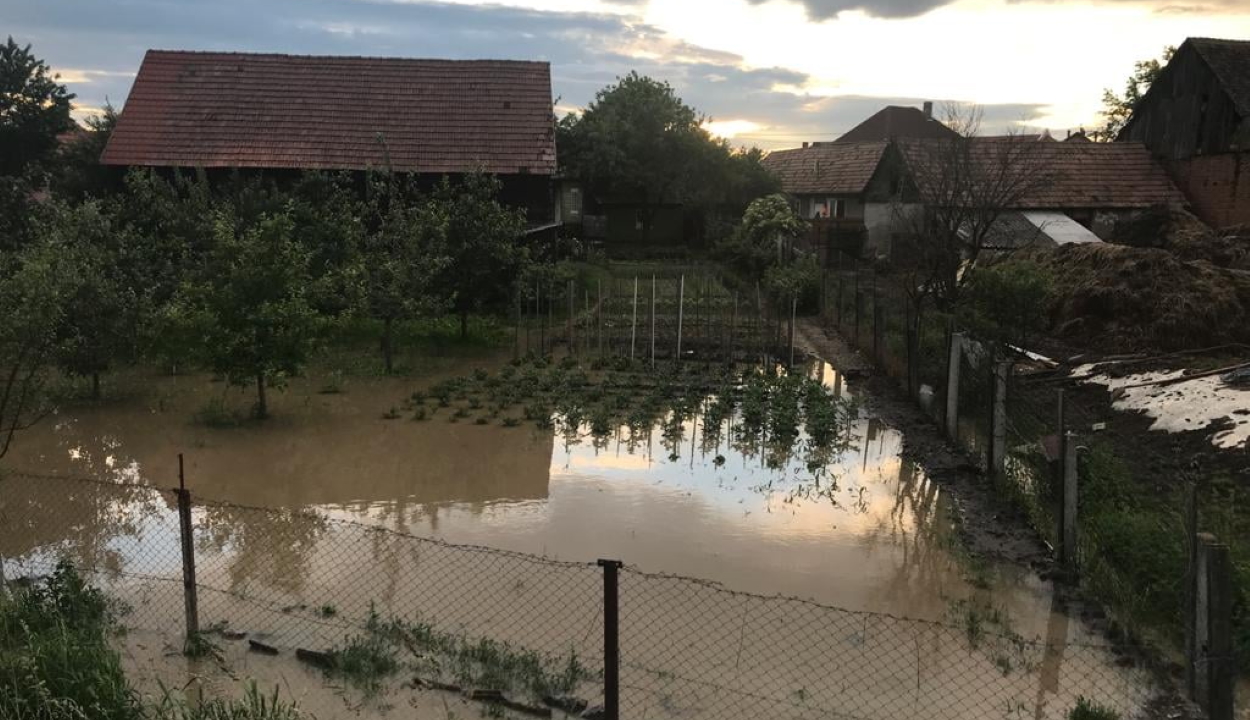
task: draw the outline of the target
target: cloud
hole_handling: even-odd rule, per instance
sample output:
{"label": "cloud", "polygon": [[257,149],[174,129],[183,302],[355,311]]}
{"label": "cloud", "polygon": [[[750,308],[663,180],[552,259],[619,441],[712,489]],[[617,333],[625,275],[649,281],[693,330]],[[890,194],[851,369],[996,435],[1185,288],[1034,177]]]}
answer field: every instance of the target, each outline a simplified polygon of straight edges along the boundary
{"label": "cloud", "polygon": [[[837,88],[821,88],[810,75],[783,68],[752,68],[737,54],[693,44],[647,24],[631,13],[548,11],[512,7],[415,1],[355,0],[220,0],[211,4],[193,0],[132,0],[122,3],[85,3],[80,0],[0,0],[7,28],[21,42],[33,42],[35,52],[61,71],[84,109],[123,104],[144,53],[149,48],[423,57],[537,59],[552,62],[554,90],[561,113],[586,106],[600,89],[632,70],[669,81],[686,101],[715,120],[731,121],[736,142],[771,147],[793,146],[804,140],[832,139],[886,104],[920,104],[913,98],[829,97]],[[1008,122],[1040,114],[1037,105],[991,108],[986,113],[987,127],[1010,115]]]}
{"label": "cloud", "polygon": [[[870,16],[888,18],[901,18],[914,17],[950,3],[955,0],[799,0],[809,18],[816,21],[824,21],[834,18],[840,13],[848,11],[859,11]],[[748,0],[753,4],[758,5],[776,0]]]}

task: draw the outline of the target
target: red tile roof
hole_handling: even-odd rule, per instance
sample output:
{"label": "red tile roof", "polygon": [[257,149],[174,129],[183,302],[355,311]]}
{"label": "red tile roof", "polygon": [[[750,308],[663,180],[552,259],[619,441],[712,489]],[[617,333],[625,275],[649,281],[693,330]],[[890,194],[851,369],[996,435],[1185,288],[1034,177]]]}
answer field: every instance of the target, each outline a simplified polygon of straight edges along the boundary
{"label": "red tile roof", "polygon": [[423,60],[168,51],[148,51],[101,162],[111,165],[309,169],[361,169],[391,166],[397,171],[431,173],[463,172],[478,169],[497,174],[554,174],[555,143],[549,63],[544,62]]}
{"label": "red tile roof", "polygon": [[887,106],[856,126],[836,140],[837,143],[850,142],[881,141],[903,138],[951,138],[959,136],[956,132],[918,108],[903,106]]}
{"label": "red tile roof", "polygon": [[784,191],[791,194],[859,194],[864,190],[879,165],[888,143],[884,142],[822,144],[812,147],[771,152],[763,161],[764,166],[780,179]]}
{"label": "red tile roof", "polygon": [[[1048,182],[1030,188],[1025,196],[1012,206],[1017,209],[1118,209],[1141,208],[1157,205],[1185,205],[1184,198],[1146,148],[1141,143],[1090,143],[1044,142],[1009,145],[992,139],[972,138],[973,160],[981,159],[991,171],[1000,165],[1003,152],[1018,151],[1018,167],[1028,165],[1050,176]],[[914,169],[933,162],[941,141],[912,141],[898,143],[905,162]],[[926,195],[925,173],[912,173],[922,198]]]}

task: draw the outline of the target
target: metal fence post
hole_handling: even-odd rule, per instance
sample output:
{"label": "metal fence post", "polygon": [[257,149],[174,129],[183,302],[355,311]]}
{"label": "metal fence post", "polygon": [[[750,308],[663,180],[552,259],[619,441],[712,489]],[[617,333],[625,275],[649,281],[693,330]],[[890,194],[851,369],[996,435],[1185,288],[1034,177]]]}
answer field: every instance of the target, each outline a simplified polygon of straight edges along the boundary
{"label": "metal fence post", "polygon": [[1232,590],[1231,563],[1228,545],[1218,541],[1214,535],[1203,533],[1198,536],[1197,596],[1195,625],[1198,641],[1197,645],[1198,655],[1194,672],[1197,702],[1211,720],[1233,720],[1235,689],[1232,652]]}
{"label": "metal fence post", "polygon": [[183,454],[178,455],[179,465],[179,486],[176,492],[178,503],[183,573],[185,619],[187,642],[193,642],[199,635],[198,620],[197,591],[195,567],[193,527],[191,513],[191,496],[185,485]]}
{"label": "metal fence post", "polygon": [[1186,547],[1188,555],[1184,601],[1185,656],[1187,660],[1185,668],[1185,684],[1187,695],[1191,700],[1197,697],[1197,691],[1195,670],[1200,646],[1196,629],[1197,615],[1199,544],[1199,516],[1197,483],[1192,481],[1187,484],[1186,493],[1185,521]]}
{"label": "metal fence post", "polygon": [[1079,489],[1078,448],[1075,433],[1067,432],[1064,437],[1063,446],[1063,477],[1060,522],[1060,559],[1065,569],[1074,574],[1077,570],[1078,554],[1078,511]]}
{"label": "metal fence post", "polygon": [[994,399],[991,422],[991,443],[990,468],[995,478],[1001,478],[1005,475],[1006,453],[1007,424],[1008,380],[1012,365],[1010,361],[1002,361],[995,364],[994,369],[994,386],[993,395]]}
{"label": "metal fence post", "polygon": [[958,414],[960,375],[962,356],[962,349],[963,333],[955,332],[951,336],[947,370],[948,370],[946,400],[946,423],[948,435],[952,441],[957,441],[959,436],[958,425]]}
{"label": "metal fence post", "polygon": [[597,563],[603,570],[604,592],[603,596],[604,602],[603,614],[604,622],[604,691],[605,695],[604,716],[605,720],[620,720],[620,703],[619,699],[620,679],[619,614],[619,570],[623,565],[621,561],[601,559]]}

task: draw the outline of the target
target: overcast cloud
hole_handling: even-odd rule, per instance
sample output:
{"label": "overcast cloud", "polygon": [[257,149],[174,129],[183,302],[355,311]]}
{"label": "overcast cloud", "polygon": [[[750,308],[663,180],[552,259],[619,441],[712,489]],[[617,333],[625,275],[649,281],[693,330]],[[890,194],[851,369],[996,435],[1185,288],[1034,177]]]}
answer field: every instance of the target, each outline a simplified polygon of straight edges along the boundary
{"label": "overcast cloud", "polygon": [[[670,81],[689,104],[738,131],[736,142],[772,147],[791,147],[805,140],[832,139],[886,104],[918,105],[925,100],[978,102],[975,83],[962,97],[923,97],[930,88],[949,89],[938,82],[908,83],[905,71],[872,81],[874,68],[886,66],[872,57],[853,63],[830,59],[828,72],[819,61],[825,50],[804,54],[804,70],[774,66],[753,56],[768,43],[785,51],[787,44],[820,42],[820,32],[846,32],[839,18],[815,26],[799,12],[794,38],[778,37],[775,27],[790,27],[787,13],[797,7],[773,0],[765,7],[752,0],[712,0],[733,12],[734,32],[743,33],[751,12],[772,23],[747,42],[737,42],[732,32],[721,38],[714,26],[693,25],[699,32],[674,32],[662,27],[668,16],[690,18],[685,0],[587,0],[506,0],[508,5],[465,0],[443,2],[372,0],[151,0],[0,0],[6,30],[22,43],[28,42],[63,76],[84,110],[123,103],[145,51],[149,48],[418,57],[536,59],[552,63],[554,92],[561,109],[584,107],[600,89],[631,70]],[[991,96],[1011,98],[983,104],[986,130],[1001,131],[1016,125],[1036,123],[1056,101],[1041,94],[1032,102],[1026,89]],[[909,59],[918,73],[943,59],[901,39],[899,47],[881,47],[883,58]],[[876,0],[870,9],[875,15],[904,16],[924,12],[927,0]],[[806,13],[814,18],[830,18],[854,5],[855,0],[805,0]],[[903,38],[913,20],[887,26],[891,37]],[[840,58],[833,51],[848,45],[830,46],[829,58]]]}

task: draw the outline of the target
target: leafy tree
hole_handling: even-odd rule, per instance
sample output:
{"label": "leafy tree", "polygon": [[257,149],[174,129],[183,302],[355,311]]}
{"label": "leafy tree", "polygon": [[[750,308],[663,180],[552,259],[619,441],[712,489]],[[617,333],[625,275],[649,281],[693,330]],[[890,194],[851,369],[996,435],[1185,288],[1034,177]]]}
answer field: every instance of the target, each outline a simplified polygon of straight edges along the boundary
{"label": "leafy tree", "polygon": [[87,127],[82,136],[63,144],[58,151],[50,179],[50,187],[54,196],[69,200],[98,199],[122,190],[124,176],[119,168],[102,165],[100,159],[116,125],[118,116],[112,106],[108,104],[101,115],[88,117],[85,122]]}
{"label": "leafy tree", "polygon": [[747,208],[739,225],[730,238],[720,245],[719,252],[730,264],[750,278],[760,279],[769,267],[788,259],[791,243],[807,228],[807,224],[795,211],[787,197],[781,194],[774,194],[756,199]]}
{"label": "leafy tree", "polygon": [[40,218],[43,236],[72,259],[81,276],[66,299],[65,314],[57,342],[59,364],[68,375],[92,378],[92,397],[100,398],[100,374],[134,350],[139,322],[137,315],[140,305],[136,287],[119,261],[124,243],[119,241],[109,221],[94,202],[73,206],[57,202],[45,207]]}
{"label": "leafy tree", "polygon": [[1090,133],[1095,140],[1109,142],[1114,141],[1132,114],[1137,104],[1146,93],[1164,67],[1171,59],[1177,50],[1175,46],[1166,46],[1160,59],[1152,59],[1135,62],[1133,74],[1127,80],[1123,94],[1117,94],[1110,89],[1103,89],[1103,127]]}
{"label": "leafy tree", "polygon": [[639,203],[644,243],[648,241],[657,211],[663,204],[688,201],[710,186],[705,172],[728,153],[727,146],[715,142],[703,127],[706,118],[681,100],[669,84],[633,72],[601,91],[583,114],[565,116],[557,127],[559,155],[570,173],[582,179],[595,194],[616,200]]}
{"label": "leafy tree", "polygon": [[393,176],[375,182],[369,205],[372,229],[366,232],[363,240],[359,275],[363,286],[364,303],[368,315],[383,322],[383,332],[380,343],[387,374],[393,372],[394,330],[396,323],[409,319],[440,312],[447,303],[434,289],[439,274],[448,270],[449,261],[444,252],[444,234],[447,229],[448,209],[434,202],[416,202]]}
{"label": "leafy tree", "polygon": [[44,390],[46,378],[56,359],[57,344],[69,302],[84,274],[76,264],[76,256],[54,241],[35,241],[16,253],[0,256],[0,316],[5,319],[0,324],[0,458],[6,454],[16,433],[32,426],[48,412],[49,408]]}
{"label": "leafy tree", "polygon": [[19,176],[49,158],[57,148],[57,135],[74,127],[70,112],[73,97],[51,72],[47,65],[32,54],[30,45],[20,46],[11,37],[0,47],[0,175]]}
{"label": "leafy tree", "polygon": [[175,329],[192,328],[199,337],[199,349],[208,365],[236,386],[254,382],[257,391],[256,418],[268,417],[266,388],[301,369],[313,348],[320,321],[307,299],[309,253],[293,236],[294,224],[288,212],[263,217],[238,231],[228,211],[218,210],[213,225],[217,241],[199,280],[186,284],[166,310],[166,322]]}
{"label": "leafy tree", "polygon": [[501,186],[497,178],[481,173],[466,175],[459,183],[444,177],[426,203],[425,218],[435,228],[446,257],[439,284],[460,319],[460,338],[467,338],[467,322],[469,314],[493,304],[506,303],[512,298],[516,282],[529,262],[528,251],[520,240],[525,223],[523,211],[502,205],[496,200]]}

